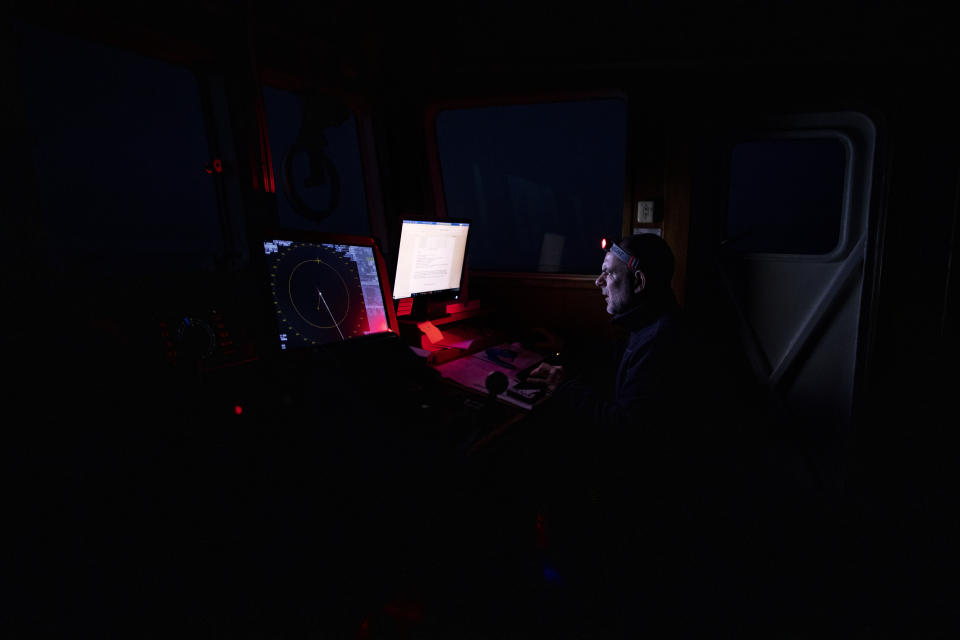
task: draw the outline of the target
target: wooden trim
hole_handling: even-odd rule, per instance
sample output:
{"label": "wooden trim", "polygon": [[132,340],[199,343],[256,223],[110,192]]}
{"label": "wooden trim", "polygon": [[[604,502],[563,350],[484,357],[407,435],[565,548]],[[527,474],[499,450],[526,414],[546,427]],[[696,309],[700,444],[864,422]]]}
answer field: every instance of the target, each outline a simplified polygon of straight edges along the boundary
{"label": "wooden trim", "polygon": [[562,335],[575,335],[614,336],[618,329],[610,322],[600,291],[596,285],[596,276],[577,274],[554,274],[503,272],[475,272],[471,276],[474,289],[480,294],[475,298],[497,310],[495,316],[513,331],[521,327],[545,327]]}
{"label": "wooden trim", "polygon": [[514,284],[535,286],[542,288],[576,288],[591,289],[595,287],[596,275],[584,274],[572,274],[509,272],[483,271],[470,270],[470,277],[475,282],[487,280],[509,280]]}
{"label": "wooden trim", "polygon": [[436,111],[431,104],[426,106],[424,117],[424,135],[428,174],[433,197],[435,214],[438,219],[443,219],[447,217],[446,205],[436,132]]}

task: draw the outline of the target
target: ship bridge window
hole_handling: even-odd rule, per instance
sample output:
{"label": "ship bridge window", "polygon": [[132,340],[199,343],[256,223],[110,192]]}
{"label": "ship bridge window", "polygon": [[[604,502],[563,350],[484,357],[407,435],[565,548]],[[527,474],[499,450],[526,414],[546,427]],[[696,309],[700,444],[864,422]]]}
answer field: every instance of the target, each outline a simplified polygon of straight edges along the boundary
{"label": "ship bridge window", "polygon": [[212,270],[223,249],[214,182],[204,169],[210,159],[197,78],[190,69],[138,54],[69,36],[27,23],[16,23],[17,55],[38,198],[43,217],[51,267],[76,281],[80,274],[130,277]]}
{"label": "ship bridge window", "polygon": [[470,261],[472,269],[499,271],[594,273],[597,269],[599,239],[622,232],[625,188],[626,130],[626,101],[620,98],[595,99],[439,109],[434,121],[445,209],[448,217],[472,219]]}
{"label": "ship bridge window", "polygon": [[370,235],[370,228],[356,115],[336,97],[265,86],[263,92],[277,199],[279,223],[282,228],[321,231],[358,235]]}

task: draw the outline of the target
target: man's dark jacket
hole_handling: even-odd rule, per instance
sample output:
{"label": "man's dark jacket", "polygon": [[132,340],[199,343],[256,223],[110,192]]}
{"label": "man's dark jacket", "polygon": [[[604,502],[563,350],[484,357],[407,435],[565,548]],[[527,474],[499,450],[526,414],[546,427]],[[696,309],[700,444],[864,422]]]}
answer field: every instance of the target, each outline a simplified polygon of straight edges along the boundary
{"label": "man's dark jacket", "polygon": [[685,416],[688,407],[685,397],[698,372],[692,370],[689,336],[679,307],[671,294],[656,302],[650,301],[613,317],[612,322],[626,330],[628,335],[616,368],[612,386],[607,382],[607,388],[600,388],[595,379],[589,382],[576,378],[562,384],[553,394],[556,408],[565,421],[589,428],[596,433],[614,436],[622,442],[624,438],[659,438],[669,426]]}

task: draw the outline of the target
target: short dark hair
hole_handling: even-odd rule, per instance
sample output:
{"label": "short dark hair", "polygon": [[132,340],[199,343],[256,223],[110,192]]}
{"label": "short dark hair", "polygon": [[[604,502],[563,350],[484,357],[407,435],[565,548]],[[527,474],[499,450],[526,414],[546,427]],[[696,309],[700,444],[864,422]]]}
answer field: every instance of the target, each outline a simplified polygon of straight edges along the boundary
{"label": "short dark hair", "polygon": [[675,261],[673,253],[668,243],[658,235],[650,233],[643,233],[623,238],[618,245],[637,259],[636,269],[642,271],[646,278],[648,288],[654,290],[662,290],[670,288],[675,266]]}

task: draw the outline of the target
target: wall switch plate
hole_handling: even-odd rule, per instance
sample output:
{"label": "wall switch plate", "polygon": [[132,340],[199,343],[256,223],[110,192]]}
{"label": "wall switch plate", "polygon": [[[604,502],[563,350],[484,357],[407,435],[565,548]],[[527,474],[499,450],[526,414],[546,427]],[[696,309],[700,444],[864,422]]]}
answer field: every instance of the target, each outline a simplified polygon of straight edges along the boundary
{"label": "wall switch plate", "polygon": [[637,223],[652,223],[654,220],[654,201],[638,201],[637,206]]}

